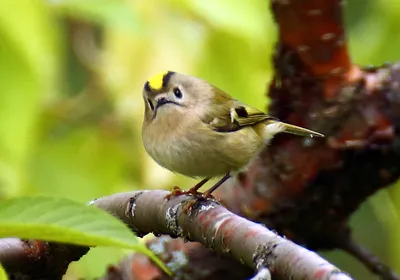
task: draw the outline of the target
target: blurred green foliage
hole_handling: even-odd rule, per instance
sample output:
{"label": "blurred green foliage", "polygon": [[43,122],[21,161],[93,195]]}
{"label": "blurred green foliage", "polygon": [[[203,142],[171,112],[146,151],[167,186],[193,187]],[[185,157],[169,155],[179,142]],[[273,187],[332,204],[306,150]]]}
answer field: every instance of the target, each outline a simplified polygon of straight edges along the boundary
{"label": "blurred green foliage", "polygon": [[[272,73],[271,57],[276,39],[276,31],[267,0],[46,0],[0,0],[0,184],[2,197],[36,194],[66,197],[83,202],[97,197],[131,189],[171,187],[176,184],[187,186],[194,184],[192,180],[171,173],[157,166],[143,151],[140,134],[143,109],[141,91],[144,81],[153,74],[166,69],[187,73],[204,78],[246,102],[262,109],[266,105],[265,90]],[[398,32],[400,25],[400,3],[396,0],[351,0],[345,5],[346,21],[351,53],[354,61],[363,65],[378,64],[399,59],[400,39]],[[362,207],[351,220],[356,237],[388,263],[400,271],[399,208],[400,188],[394,187],[387,191],[382,191]],[[105,264],[117,261],[126,251],[97,249],[91,252],[77,264],[71,266],[68,280],[78,276],[89,278],[104,274]],[[358,279],[373,279],[357,262],[337,252],[328,254],[329,258]]]}
{"label": "blurred green foliage", "polygon": [[6,280],[7,278],[7,277],[6,273],[4,269],[1,265],[0,263],[0,280]]}

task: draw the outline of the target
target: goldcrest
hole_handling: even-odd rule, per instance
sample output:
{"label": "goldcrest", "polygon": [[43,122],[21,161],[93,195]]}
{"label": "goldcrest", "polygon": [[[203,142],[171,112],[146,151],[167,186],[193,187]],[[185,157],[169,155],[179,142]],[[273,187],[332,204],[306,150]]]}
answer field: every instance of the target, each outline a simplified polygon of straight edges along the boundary
{"label": "goldcrest", "polygon": [[309,137],[324,137],[320,133],[296,126],[284,123],[233,98],[222,90],[201,79],[170,71],[165,71],[154,76],[145,83],[143,91],[143,97],[145,105],[144,120],[142,128],[142,141],[147,152],[157,163],[170,171],[192,177],[200,177],[204,179],[188,191],[194,193],[211,178],[222,176],[221,180],[203,194],[207,197],[231,176],[244,169],[260,151],[277,133],[284,132]]}

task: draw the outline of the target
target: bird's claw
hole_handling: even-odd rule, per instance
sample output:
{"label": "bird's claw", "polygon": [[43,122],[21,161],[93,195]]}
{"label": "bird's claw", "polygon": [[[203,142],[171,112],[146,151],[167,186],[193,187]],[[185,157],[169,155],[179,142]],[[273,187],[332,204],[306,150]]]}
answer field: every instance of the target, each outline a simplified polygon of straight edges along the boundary
{"label": "bird's claw", "polygon": [[198,189],[194,187],[187,190],[188,191],[183,190],[177,186],[174,186],[169,194],[165,196],[165,199],[170,200],[168,199],[182,195],[187,195],[192,196],[196,198],[209,199],[214,199],[214,198],[211,193],[206,191],[206,192],[203,193],[196,190]]}

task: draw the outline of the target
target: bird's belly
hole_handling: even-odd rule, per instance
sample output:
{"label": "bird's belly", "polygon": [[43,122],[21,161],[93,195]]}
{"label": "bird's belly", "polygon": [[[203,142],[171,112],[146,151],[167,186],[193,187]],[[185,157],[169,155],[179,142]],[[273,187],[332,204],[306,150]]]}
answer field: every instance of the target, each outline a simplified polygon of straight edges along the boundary
{"label": "bird's belly", "polygon": [[230,133],[216,133],[204,135],[200,133],[196,135],[192,135],[185,137],[176,137],[174,133],[156,143],[151,141],[147,142],[146,150],[155,161],[162,166],[171,171],[192,177],[214,177],[221,176],[229,172],[238,170],[245,167],[254,156],[260,150],[260,138],[251,130],[246,129]]}
{"label": "bird's belly", "polygon": [[165,141],[161,142],[156,146],[151,149],[147,149],[149,154],[157,163],[173,172],[179,173],[191,177],[214,177],[226,174],[231,170],[231,166],[218,155],[211,143],[203,142],[200,136],[195,139],[185,139],[172,137],[169,139],[164,139]]}

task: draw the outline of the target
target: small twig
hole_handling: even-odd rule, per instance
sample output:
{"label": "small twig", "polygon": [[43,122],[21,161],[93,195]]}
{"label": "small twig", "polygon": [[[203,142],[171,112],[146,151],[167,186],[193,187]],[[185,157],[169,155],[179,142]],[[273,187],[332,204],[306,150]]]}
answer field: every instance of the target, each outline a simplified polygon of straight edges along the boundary
{"label": "small twig", "polygon": [[392,280],[400,280],[399,276],[389,267],[381,262],[382,261],[367,249],[350,238],[348,239],[341,243],[342,249],[350,254],[356,258],[373,272],[381,277],[381,279]]}

